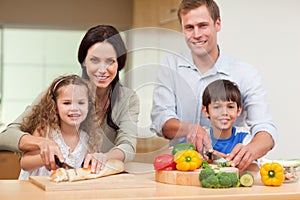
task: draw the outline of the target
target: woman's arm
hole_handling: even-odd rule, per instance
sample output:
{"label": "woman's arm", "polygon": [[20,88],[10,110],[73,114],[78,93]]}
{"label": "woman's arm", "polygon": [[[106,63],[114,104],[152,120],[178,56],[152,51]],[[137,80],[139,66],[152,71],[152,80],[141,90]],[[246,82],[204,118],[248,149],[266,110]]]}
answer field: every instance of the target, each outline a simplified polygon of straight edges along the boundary
{"label": "woman's arm", "polygon": [[119,97],[124,99],[122,103],[115,111],[119,112],[117,115],[117,119],[112,119],[118,122],[119,130],[117,130],[117,134],[116,138],[114,142],[115,147],[108,152],[108,156],[112,157],[113,156],[120,157],[123,152],[124,156],[123,161],[125,162],[132,161],[135,156],[136,146],[137,136],[138,138],[137,131],[137,126],[139,111],[139,99],[136,93],[131,91],[130,92],[127,90],[128,93],[126,95],[126,90],[124,90],[125,96]]}
{"label": "woman's arm", "polygon": [[23,120],[32,110],[33,106],[37,104],[40,100],[43,94],[41,94],[33,101],[32,105],[27,107],[25,111],[12,123],[8,125],[4,131],[0,133],[0,149],[2,149],[16,152],[39,151],[47,169],[56,169],[56,165],[55,163],[54,156],[55,154],[62,163],[64,160],[59,148],[55,142],[46,138],[33,136],[29,133],[21,131],[20,127]]}

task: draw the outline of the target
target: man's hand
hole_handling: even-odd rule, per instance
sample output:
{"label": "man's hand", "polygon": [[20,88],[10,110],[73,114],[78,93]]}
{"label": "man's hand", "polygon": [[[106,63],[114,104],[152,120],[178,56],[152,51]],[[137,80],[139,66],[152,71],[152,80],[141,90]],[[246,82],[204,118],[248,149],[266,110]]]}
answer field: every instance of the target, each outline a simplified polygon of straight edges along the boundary
{"label": "man's hand", "polygon": [[196,150],[201,153],[205,152],[212,149],[212,144],[209,133],[204,129],[203,128],[202,126],[194,124],[189,124],[191,125],[186,125],[189,127],[187,132],[186,139],[187,137],[187,142],[194,144]]}
{"label": "man's hand", "polygon": [[267,154],[269,150],[273,147],[274,143],[272,137],[266,132],[261,132],[257,133],[249,144],[245,146],[241,144],[237,144],[231,152],[227,158],[227,160],[232,161],[232,165],[238,168],[242,171],[246,170],[247,167],[256,160]]}
{"label": "man's hand", "polygon": [[164,136],[170,139],[172,139],[176,137],[186,137],[188,142],[193,143],[197,151],[201,153],[208,150],[212,149],[212,143],[210,138],[209,133],[207,133],[203,127],[197,124],[193,124],[189,123],[181,122],[177,119],[172,118],[167,121],[163,127],[163,132]]}

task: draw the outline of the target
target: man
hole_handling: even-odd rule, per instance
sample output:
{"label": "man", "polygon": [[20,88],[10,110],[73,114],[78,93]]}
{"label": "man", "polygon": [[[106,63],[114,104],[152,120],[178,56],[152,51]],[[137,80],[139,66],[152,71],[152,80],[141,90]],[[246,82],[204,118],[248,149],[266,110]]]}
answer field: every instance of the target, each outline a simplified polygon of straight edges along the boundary
{"label": "man", "polygon": [[268,111],[268,107],[266,101],[266,94],[261,81],[260,77],[255,69],[249,65],[235,60],[227,56],[217,43],[217,34],[221,28],[221,22],[218,5],[212,0],[183,0],[179,6],[178,15],[183,31],[187,45],[191,51],[170,55],[161,61],[161,66],[157,72],[157,77],[158,83],[154,91],[151,130],[156,132],[159,135],[174,140],[175,144],[181,138],[186,138],[187,141],[193,143],[199,152],[211,149],[211,143],[208,134],[203,127],[209,127],[209,122],[201,112],[202,98],[202,94],[205,87],[211,82],[218,79],[227,79],[236,83],[241,91],[243,99],[243,111],[236,124],[240,126],[249,126],[253,139],[247,146],[238,145],[232,150],[227,159],[232,161],[232,164],[242,170],[246,169],[253,161],[263,156],[274,146],[277,135],[277,130]]}

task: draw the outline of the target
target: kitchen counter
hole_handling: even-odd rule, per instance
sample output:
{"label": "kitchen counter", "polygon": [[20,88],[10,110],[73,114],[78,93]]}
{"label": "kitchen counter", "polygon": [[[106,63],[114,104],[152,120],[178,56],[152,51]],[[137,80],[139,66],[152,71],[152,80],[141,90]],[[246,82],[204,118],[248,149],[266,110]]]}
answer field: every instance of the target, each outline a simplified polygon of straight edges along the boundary
{"label": "kitchen counter", "polygon": [[[300,200],[300,181],[292,183],[285,183],[279,187],[268,187],[263,185],[258,177],[255,178],[255,183],[251,188],[244,187],[224,189],[206,189],[199,186],[187,186],[167,184],[156,182],[154,173],[140,174],[135,174],[121,173],[121,174],[100,178],[95,181],[104,186],[96,189],[91,186],[91,188],[67,190],[62,189],[57,191],[46,191],[40,187],[37,186],[29,181],[7,180],[0,180],[0,199],[7,199],[11,200],[18,199],[47,199],[51,200],[70,199],[144,199],[142,200],[151,199],[202,199],[223,200],[250,199],[280,200],[284,199],[293,200]],[[87,180],[80,182],[87,186],[91,180]]]}

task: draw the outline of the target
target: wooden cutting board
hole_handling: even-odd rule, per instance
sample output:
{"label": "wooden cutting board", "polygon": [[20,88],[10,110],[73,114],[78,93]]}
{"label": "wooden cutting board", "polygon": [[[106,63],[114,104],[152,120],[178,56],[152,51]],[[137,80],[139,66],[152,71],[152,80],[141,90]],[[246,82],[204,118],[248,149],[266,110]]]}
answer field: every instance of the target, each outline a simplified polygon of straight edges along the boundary
{"label": "wooden cutting board", "polygon": [[[194,171],[187,171],[187,172],[175,170],[167,171],[169,170],[156,170],[155,173],[155,180],[158,182],[170,184],[180,185],[195,186],[201,186],[201,184],[199,180],[199,175],[201,171],[201,169],[198,169]],[[223,167],[225,168],[220,168],[220,172],[221,171],[233,172],[238,173],[238,169],[233,167]]]}
{"label": "wooden cutting board", "polygon": [[156,170],[155,175],[155,180],[158,182],[171,184],[180,185],[195,186],[199,186],[201,185],[199,179],[199,177],[200,169],[196,169],[198,170],[186,172],[174,170],[170,171],[164,170]]}
{"label": "wooden cutting board", "polygon": [[[60,182],[58,183],[50,181],[47,176],[35,176],[29,177],[29,181],[39,187],[46,191],[64,191],[87,190],[99,190],[116,189],[137,188],[141,188],[141,187],[145,188],[145,184],[143,179],[139,177],[132,174],[124,173],[119,174],[87,180],[78,181],[74,182]],[[155,187],[155,181],[152,181],[148,183],[147,182],[146,187],[153,188]]]}

